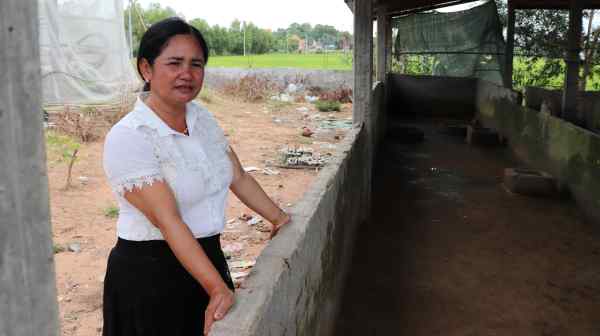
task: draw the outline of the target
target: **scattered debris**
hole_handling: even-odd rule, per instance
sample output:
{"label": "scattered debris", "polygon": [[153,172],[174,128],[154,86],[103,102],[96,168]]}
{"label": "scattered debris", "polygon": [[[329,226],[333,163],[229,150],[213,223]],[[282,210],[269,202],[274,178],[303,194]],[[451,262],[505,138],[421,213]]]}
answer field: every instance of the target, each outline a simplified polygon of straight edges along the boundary
{"label": "scattered debris", "polygon": [[296,111],[299,112],[304,113],[309,111],[309,108],[303,106],[303,107],[296,108]]}
{"label": "scattered debris", "polygon": [[237,220],[234,218],[232,219],[231,219],[226,222],[227,224],[231,224],[235,222]]}
{"label": "scattered debris", "polygon": [[78,179],[83,185],[86,185],[89,181],[89,177],[83,176],[79,176]]}
{"label": "scattered debris", "polygon": [[323,166],[328,162],[328,158],[314,152],[312,148],[301,147],[299,148],[285,148],[281,150],[281,164],[277,167],[284,168],[318,168]]}
{"label": "scattered debris", "polygon": [[253,216],[245,213],[242,213],[239,218],[241,220],[248,221],[253,218]]}
{"label": "scattered debris", "polygon": [[226,254],[233,254],[238,253],[242,251],[244,247],[244,245],[243,243],[233,242],[231,243],[225,244],[222,249]]}
{"label": "scattered debris", "polygon": [[311,129],[305,126],[305,127],[302,128],[302,136],[309,137],[311,137],[314,133]]}
{"label": "scattered debris", "polygon": [[234,261],[229,263],[229,267],[233,269],[236,268],[248,268],[253,267],[256,263],[256,261],[250,260],[241,260],[239,261]]}
{"label": "scattered debris", "polygon": [[72,243],[68,244],[68,251],[72,252],[77,253],[81,252],[81,247],[79,243]]}
{"label": "scattered debris", "polygon": [[279,175],[280,173],[279,171],[268,168],[265,168],[261,171],[263,171],[263,174],[268,175]]}
{"label": "scattered debris", "polygon": [[262,222],[263,220],[263,219],[257,216],[252,218],[248,220],[247,219],[247,224],[251,226],[253,226],[257,224]]}
{"label": "scattered debris", "polygon": [[304,96],[305,101],[311,103],[312,103],[318,100],[320,98],[316,96],[305,95],[307,96]]}
{"label": "scattered debris", "polygon": [[353,122],[351,118],[340,120],[333,118],[328,118],[320,123],[319,126],[320,129],[348,129],[352,128],[353,124]]}
{"label": "scattered debris", "polygon": [[271,100],[285,102],[292,102],[293,100],[291,96],[289,94],[285,93],[280,93],[282,94],[276,95],[271,97]]}
{"label": "scattered debris", "polygon": [[259,171],[260,169],[256,167],[252,166],[248,167],[244,167],[244,171],[246,172],[250,172]]}

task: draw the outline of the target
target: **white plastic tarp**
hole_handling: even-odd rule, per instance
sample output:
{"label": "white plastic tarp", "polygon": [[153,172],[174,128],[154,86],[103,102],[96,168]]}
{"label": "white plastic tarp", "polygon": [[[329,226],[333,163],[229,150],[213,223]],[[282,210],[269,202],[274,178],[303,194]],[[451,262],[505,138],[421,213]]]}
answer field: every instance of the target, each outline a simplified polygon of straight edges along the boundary
{"label": "white plastic tarp", "polygon": [[42,71],[43,100],[45,104],[84,104],[113,102],[119,100],[125,94],[140,85],[130,57],[130,49],[127,43],[124,22],[123,0],[38,0],[39,5],[40,37],[40,47]]}

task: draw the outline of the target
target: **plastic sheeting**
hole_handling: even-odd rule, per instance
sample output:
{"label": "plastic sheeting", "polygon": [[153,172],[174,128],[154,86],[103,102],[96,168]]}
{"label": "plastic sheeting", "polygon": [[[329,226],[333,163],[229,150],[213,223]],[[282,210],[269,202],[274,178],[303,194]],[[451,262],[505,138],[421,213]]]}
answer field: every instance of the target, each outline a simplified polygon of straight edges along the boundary
{"label": "plastic sheeting", "polygon": [[502,84],[504,65],[505,42],[502,33],[502,27],[494,1],[489,1],[481,5],[467,10],[443,13],[434,11],[409,15],[393,19],[393,26],[398,29],[395,45],[395,53],[396,57],[403,55],[427,55],[434,59],[432,70],[432,74],[442,76],[475,77]]}
{"label": "plastic sheeting", "polygon": [[130,57],[130,50],[125,35],[123,0],[38,0],[39,6],[40,35],[40,46],[42,73],[43,104],[79,104],[108,103],[117,101],[127,93],[140,85]]}

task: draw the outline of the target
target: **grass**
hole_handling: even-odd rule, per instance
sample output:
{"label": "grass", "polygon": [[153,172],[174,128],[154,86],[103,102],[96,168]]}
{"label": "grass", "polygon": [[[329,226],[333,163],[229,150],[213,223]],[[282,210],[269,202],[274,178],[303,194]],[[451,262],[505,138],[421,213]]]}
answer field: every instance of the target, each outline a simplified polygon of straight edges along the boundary
{"label": "grass", "polygon": [[56,132],[55,131],[47,130],[45,134],[47,149],[50,155],[48,156],[52,159],[59,162],[67,161],[72,155],[75,150],[79,149],[80,143],[72,136],[67,135]]}
{"label": "grass", "polygon": [[52,247],[54,255],[65,251],[66,250],[65,247],[62,246],[58,244],[54,243]]}
{"label": "grass", "polygon": [[323,101],[320,100],[315,102],[315,105],[318,110],[322,112],[336,111],[340,111],[341,109],[341,103],[338,101],[323,100]]}
{"label": "grass", "polygon": [[243,68],[299,68],[329,70],[352,70],[351,54],[338,52],[334,53],[308,54],[291,54],[277,53],[258,55],[236,56],[211,56],[208,63],[208,67]]}
{"label": "grass", "polygon": [[111,205],[110,205],[103,210],[104,216],[108,218],[117,218],[119,214],[119,209],[117,206]]}

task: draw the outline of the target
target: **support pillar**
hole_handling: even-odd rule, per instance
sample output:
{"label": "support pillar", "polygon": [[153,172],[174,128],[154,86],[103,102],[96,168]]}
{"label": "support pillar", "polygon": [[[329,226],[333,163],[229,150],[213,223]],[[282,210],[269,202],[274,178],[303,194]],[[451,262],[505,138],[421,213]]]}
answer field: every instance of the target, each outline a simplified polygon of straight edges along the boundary
{"label": "support pillar", "polygon": [[377,73],[376,80],[381,82],[385,82],[386,75],[389,70],[388,64],[388,60],[390,56],[389,45],[388,45],[391,40],[391,28],[390,17],[386,15],[380,14],[377,17]]}
{"label": "support pillar", "polygon": [[372,0],[355,0],[354,3],[355,8],[354,13],[354,52],[353,71],[354,75],[353,102],[353,116],[354,124],[359,124],[367,121],[370,108],[373,70],[373,38],[372,5]]}
{"label": "support pillar", "polygon": [[0,9],[0,102],[0,335],[23,336],[58,335],[58,312],[50,226],[48,188],[44,140],[42,125],[40,57],[38,35],[38,0],[0,0]]}
{"label": "support pillar", "polygon": [[565,77],[562,105],[562,110],[561,117],[566,120],[572,122],[576,121],[577,115],[577,100],[579,77],[581,44],[582,26],[582,7],[579,0],[572,0],[570,3],[569,20],[568,43],[568,48],[565,60],[567,68],[567,73]]}
{"label": "support pillar", "polygon": [[362,191],[363,195],[362,199],[363,211],[361,221],[367,221],[369,215],[371,210],[371,193],[372,169],[374,157],[374,142],[375,132],[374,128],[375,122],[371,104],[372,90],[373,66],[373,21],[372,0],[354,0],[354,51],[353,72],[354,76],[353,99],[353,122],[355,126],[363,124],[365,140],[365,146],[362,147],[363,158],[366,162],[363,178]]}
{"label": "support pillar", "polygon": [[508,0],[507,35],[506,44],[505,59],[506,63],[505,66],[505,74],[504,83],[506,88],[513,89],[513,71],[514,49],[515,25],[515,9],[512,0]]}

